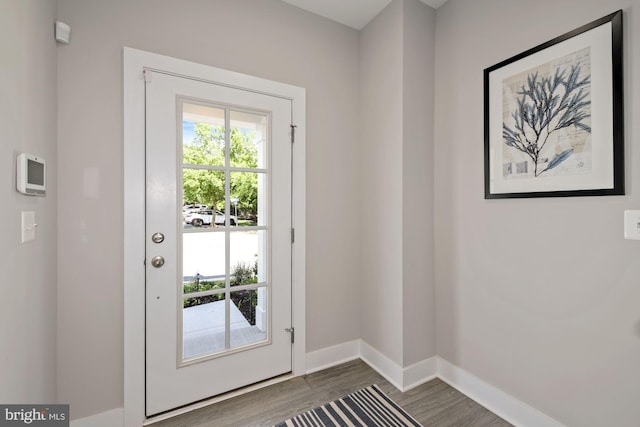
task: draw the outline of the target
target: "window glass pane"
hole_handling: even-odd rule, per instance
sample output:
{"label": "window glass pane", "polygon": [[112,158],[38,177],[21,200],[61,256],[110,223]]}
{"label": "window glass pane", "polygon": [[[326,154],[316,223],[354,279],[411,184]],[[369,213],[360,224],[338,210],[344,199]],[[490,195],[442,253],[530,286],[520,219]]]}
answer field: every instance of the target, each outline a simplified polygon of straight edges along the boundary
{"label": "window glass pane", "polygon": [[185,168],[183,171],[183,204],[182,213],[185,228],[198,227],[213,227],[217,225],[224,225],[224,217],[221,213],[225,206],[225,173],[222,171],[202,170]]}
{"label": "window glass pane", "polygon": [[196,104],[183,103],[182,131],[183,149],[183,163],[188,164],[217,166],[225,166],[225,110]]}
{"label": "window glass pane", "polygon": [[183,233],[183,285],[185,294],[187,293],[208,290],[204,287],[215,288],[214,282],[221,282],[223,287],[225,279],[225,258],[226,254],[225,247],[225,234],[222,232],[203,232],[201,233]]}
{"label": "window glass pane", "polygon": [[204,276],[197,272],[194,276],[185,276],[183,284],[183,294],[186,295],[193,293],[202,292],[213,290],[224,290],[225,286],[225,282],[224,275],[218,276]]}
{"label": "window glass pane", "polygon": [[223,293],[214,295],[192,298],[185,298],[183,301],[183,359],[188,359],[205,355],[225,350],[225,295]]}
{"label": "window glass pane", "polygon": [[239,172],[230,172],[230,207],[232,216],[237,219],[238,226],[247,226],[266,225],[266,203],[267,175],[263,173]]}
{"label": "window glass pane", "polygon": [[[246,112],[197,104],[198,101],[182,102],[182,138],[183,142],[182,195],[183,237],[182,254],[182,290],[183,360],[212,355],[219,356],[231,349],[264,342],[268,337],[268,231],[254,228],[267,228],[269,188],[268,153],[269,115],[256,112]],[[257,289],[242,289],[252,284]],[[211,292],[215,294],[202,296],[196,295]],[[225,122],[231,125],[225,129]]]}
{"label": "window glass pane", "polygon": [[267,122],[267,116],[262,114],[234,111],[230,111],[230,124],[231,128],[230,137],[230,164],[232,167],[253,168],[266,168]]}
{"label": "window glass pane", "polygon": [[266,230],[257,230],[259,231],[233,232],[230,235],[230,280],[231,286],[235,286],[266,282],[266,253],[267,243],[266,238],[267,234]]}
{"label": "window glass pane", "polygon": [[253,344],[267,339],[267,295],[266,288],[262,287],[255,290],[247,290],[232,292],[230,308],[231,312],[230,321],[230,344],[232,348]]}

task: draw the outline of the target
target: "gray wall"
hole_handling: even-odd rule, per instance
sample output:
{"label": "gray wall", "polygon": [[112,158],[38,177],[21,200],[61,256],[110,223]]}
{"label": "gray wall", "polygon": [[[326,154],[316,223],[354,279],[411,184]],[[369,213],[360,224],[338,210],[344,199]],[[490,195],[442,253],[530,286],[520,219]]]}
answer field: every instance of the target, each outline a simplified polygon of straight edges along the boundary
{"label": "gray wall", "polygon": [[403,274],[403,366],[406,367],[435,355],[436,351],[434,247],[434,120],[434,100],[435,10],[416,0],[403,0],[403,59],[403,106],[402,196]]}
{"label": "gray wall", "polygon": [[403,130],[402,109],[403,96],[402,75],[402,0],[397,0],[388,6],[362,30],[360,41],[361,78],[360,82],[361,158],[361,214],[362,235],[360,240],[362,255],[362,312],[362,339],[402,367],[403,360],[402,341],[402,197],[402,135]]}
{"label": "gray wall", "polygon": [[138,0],[58,0],[58,17],[72,26],[72,44],[59,50],[58,63],[59,159],[59,237],[58,400],[71,403],[73,419],[123,406],[123,138],[122,47],[127,46],[305,87],[307,97],[307,352],[360,338],[359,205],[358,189],[359,181],[358,111],[358,32],[275,0],[220,0],[212,1]]}
{"label": "gray wall", "polygon": [[[13,1],[1,0],[0,5],[0,53],[2,57],[0,71],[0,148],[0,315],[0,403],[55,403],[56,393],[56,196],[56,48],[53,29],[56,14],[55,3],[47,0],[27,0]],[[15,158],[22,151],[47,159],[47,194],[45,198],[23,196],[15,191]],[[38,226],[35,242],[21,243],[21,211],[35,211]]]}
{"label": "gray wall", "polygon": [[435,306],[433,254],[434,249],[433,182],[433,127],[435,11],[417,0],[394,0],[362,30],[360,52],[361,70],[360,93],[362,155],[361,159],[362,223],[363,230],[361,238],[363,286],[362,299],[362,339],[403,368],[435,355]]}
{"label": "gray wall", "polygon": [[[639,139],[640,67],[640,0],[541,0],[533,3],[504,0],[450,0],[436,12],[436,205],[437,352],[440,356],[569,426],[638,426],[640,411],[637,398],[640,394],[640,242],[623,240],[623,209],[640,209],[640,160]],[[626,140],[627,195],[623,197],[599,197],[493,200],[483,200],[483,69],[618,9],[624,8]]]}
{"label": "gray wall", "polygon": [[[73,419],[123,406],[122,179],[122,46],[129,46],[307,87],[307,296],[307,351],[362,338],[404,367],[433,354],[432,260],[435,260],[437,354],[569,426],[636,426],[640,413],[636,398],[640,393],[639,243],[622,239],[622,210],[639,208],[640,151],[634,147],[640,131],[634,118],[640,110],[639,0],[540,0],[535,6],[507,0],[451,0],[438,10],[435,21],[435,150],[430,150],[430,39],[433,14],[411,0],[396,0],[361,33],[273,0],[230,0],[177,2],[168,0],[58,0],[57,17],[73,26],[71,46],[56,48],[52,36],[55,1],[0,1],[1,50],[6,66],[0,67],[1,92],[0,138],[4,162],[0,200],[1,299],[0,346],[0,402],[71,402]],[[625,8],[626,157],[628,196],[618,197],[487,201],[483,199],[483,151],[482,69],[619,8]],[[14,190],[14,155],[23,151],[44,155],[49,162],[49,194],[45,199],[20,197]],[[40,224],[36,243],[19,244],[20,210],[35,210]],[[431,196],[435,207],[435,249],[429,244]],[[423,221],[411,236],[415,215]],[[392,215],[399,215],[401,226],[391,223]],[[420,199],[407,199],[424,187]],[[390,213],[385,206],[401,207]]]}

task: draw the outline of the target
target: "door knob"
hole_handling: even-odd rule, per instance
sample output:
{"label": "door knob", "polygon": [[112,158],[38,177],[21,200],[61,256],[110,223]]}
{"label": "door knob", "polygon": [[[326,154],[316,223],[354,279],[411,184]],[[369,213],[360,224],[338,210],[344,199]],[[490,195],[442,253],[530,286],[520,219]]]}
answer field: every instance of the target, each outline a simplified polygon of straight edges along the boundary
{"label": "door knob", "polygon": [[161,256],[156,256],[152,258],[151,262],[152,266],[156,268],[160,268],[164,265],[165,261],[165,259]]}
{"label": "door knob", "polygon": [[158,244],[163,242],[165,238],[164,234],[157,232],[152,235],[151,239],[153,242]]}

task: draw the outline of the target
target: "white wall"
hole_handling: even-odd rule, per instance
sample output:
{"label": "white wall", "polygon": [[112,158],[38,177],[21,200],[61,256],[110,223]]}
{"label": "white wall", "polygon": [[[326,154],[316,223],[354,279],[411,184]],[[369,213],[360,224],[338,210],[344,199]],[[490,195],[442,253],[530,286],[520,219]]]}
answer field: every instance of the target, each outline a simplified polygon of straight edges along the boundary
{"label": "white wall", "polygon": [[[3,0],[0,4],[0,100],[0,219],[0,403],[55,403],[56,395],[56,196],[56,45],[54,40],[53,25],[56,16],[55,3],[47,0]],[[45,198],[23,196],[15,191],[15,157],[22,152],[27,152],[47,159],[47,194]],[[35,242],[21,243],[21,211],[35,211],[38,226]]]}
{"label": "white wall", "polygon": [[[640,393],[640,243],[622,240],[623,209],[640,209],[640,151],[637,147],[640,130],[637,116],[640,109],[640,55],[637,42],[640,38],[640,0],[578,0],[515,2],[508,0],[450,0],[436,12],[436,111],[435,115],[437,339],[438,355],[569,426],[637,426],[640,419],[637,397]],[[483,200],[483,69],[612,12],[624,7],[627,196],[619,197],[491,200]]]}
{"label": "white wall", "polygon": [[59,50],[58,63],[59,159],[59,319],[58,392],[60,401],[71,402],[72,419],[79,418],[123,406],[123,149],[122,47],[127,46],[305,87],[307,91],[307,352],[356,339],[360,336],[360,309],[359,210],[358,81],[358,32],[275,0],[220,0],[212,1],[138,0],[58,0],[58,17],[72,26],[71,45]]}

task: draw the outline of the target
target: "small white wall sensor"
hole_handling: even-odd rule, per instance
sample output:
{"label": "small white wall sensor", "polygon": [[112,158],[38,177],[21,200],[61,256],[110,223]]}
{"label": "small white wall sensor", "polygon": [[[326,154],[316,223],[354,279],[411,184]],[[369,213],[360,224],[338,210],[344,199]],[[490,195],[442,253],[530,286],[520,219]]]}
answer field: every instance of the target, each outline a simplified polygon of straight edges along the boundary
{"label": "small white wall sensor", "polygon": [[69,44],[70,38],[70,34],[71,30],[70,26],[60,21],[55,21],[55,37],[56,41],[62,44]]}
{"label": "small white wall sensor", "polygon": [[16,187],[17,191],[23,194],[33,196],[46,196],[46,163],[44,159],[27,153],[23,153],[17,156],[16,173]]}
{"label": "small white wall sensor", "polygon": [[624,210],[624,235],[625,239],[640,240],[640,210]]}

